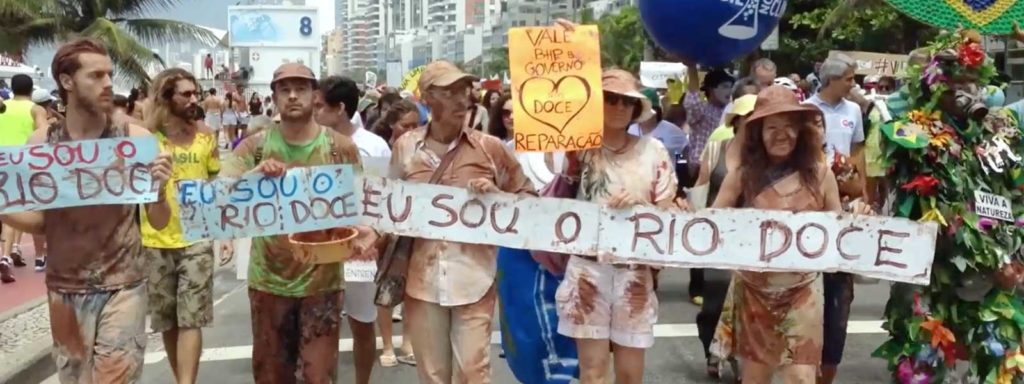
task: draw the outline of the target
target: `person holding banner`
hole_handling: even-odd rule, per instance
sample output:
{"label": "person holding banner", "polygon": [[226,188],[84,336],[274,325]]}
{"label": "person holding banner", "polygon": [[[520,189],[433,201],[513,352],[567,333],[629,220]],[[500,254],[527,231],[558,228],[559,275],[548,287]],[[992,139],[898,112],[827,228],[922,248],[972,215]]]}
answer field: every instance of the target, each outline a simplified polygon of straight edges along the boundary
{"label": "person holding banner", "polygon": [[[659,304],[654,289],[657,270],[645,265],[616,265],[601,263],[593,256],[572,255],[566,267],[565,276],[555,295],[558,314],[558,333],[576,339],[580,364],[580,380],[584,383],[608,383],[606,376],[611,362],[609,351],[614,355],[614,373],[616,383],[642,383],[645,350],[654,344],[653,326],[657,320]],[[565,175],[578,181],[577,199],[605,204],[616,210],[641,205],[675,208],[674,200],[677,192],[677,181],[672,160],[663,144],[651,136],[638,137],[627,133],[630,123],[649,119],[652,112],[650,100],[638,91],[639,83],[631,73],[616,68],[602,72],[602,85],[604,106],[602,147],[569,154]]]}
{"label": "person holding banner", "polygon": [[[491,379],[490,358],[490,341],[495,302],[496,251],[494,246],[423,239],[415,239],[410,255],[405,287],[405,316],[407,335],[412,338],[420,381],[424,383],[489,383]],[[423,99],[433,113],[431,123],[399,137],[394,146],[390,173],[392,178],[408,181],[463,187],[474,193],[506,193],[536,195],[534,188],[511,151],[497,138],[467,127],[471,108],[475,108],[470,100],[471,82],[478,78],[463,72],[449,61],[434,61],[425,67],[417,83]]]}
{"label": "person holding banner", "polygon": [[[338,355],[339,329],[343,300],[343,277],[341,263],[309,264],[297,259],[287,235],[253,236],[248,278],[254,344],[252,354],[254,381],[259,384],[295,383],[298,374],[308,383],[327,383],[335,381]],[[316,123],[314,115],[317,82],[312,70],[299,63],[286,63],[275,70],[271,83],[275,105],[279,108],[281,122],[243,141],[225,162],[223,172],[225,176],[235,177],[255,171],[273,179],[282,176],[287,168],[331,164],[352,164],[356,172],[362,171],[358,150],[350,138]],[[371,229],[358,227],[361,236],[352,242],[357,255],[368,250],[375,239]]]}
{"label": "person holding banner", "polygon": [[[171,179],[164,192],[170,200],[171,219],[164,229],[155,229],[146,213],[142,215],[142,241],[149,255],[150,267],[148,286],[151,331],[161,333],[172,371],[178,383],[194,383],[197,376],[202,345],[202,329],[213,323],[213,308],[214,249],[211,241],[187,242],[184,238],[180,221],[180,204],[177,199],[176,180],[195,179],[209,179],[216,176],[220,169],[219,153],[216,132],[199,127],[198,112],[199,83],[191,73],[179,68],[171,68],[160,73],[153,80],[154,96],[147,126],[157,138],[161,148],[171,153],[174,160]],[[227,263],[229,254],[225,253],[221,262]]]}
{"label": "person holding banner", "polygon": [[[58,376],[62,383],[135,383],[141,376],[146,337],[144,326],[147,307],[147,266],[137,218],[140,209],[144,210],[154,228],[161,229],[167,226],[171,214],[164,189],[171,172],[169,155],[161,154],[148,166],[157,200],[140,207],[136,204],[79,205],[0,215],[0,220],[14,228],[35,234],[45,234],[49,250],[46,273],[51,331],[54,343],[53,356],[57,362]],[[78,39],[61,46],[53,59],[52,70],[60,95],[67,107],[66,119],[45,129],[34,131],[28,145],[69,143],[95,139],[120,137],[153,138],[145,128],[112,121],[113,106],[112,61],[102,43],[91,39]]]}
{"label": "person holding banner", "polygon": [[[756,384],[770,383],[775,372],[780,372],[786,383],[814,383],[822,360],[824,300],[821,273],[738,271],[734,276],[712,348],[717,357],[724,359],[736,354],[742,361],[742,382]],[[726,174],[712,208],[750,208],[794,211],[842,211],[837,181],[821,155],[822,138],[813,122],[822,112],[813,105],[801,104],[793,92],[782,86],[772,86],[760,92],[754,110],[747,120],[745,133],[742,138],[744,151],[737,169]],[[865,205],[859,205],[855,211],[862,214],[868,210]]]}
{"label": "person holding banner", "polygon": [[[355,126],[353,122],[359,98],[359,90],[355,81],[344,77],[331,76],[319,81],[315,118],[318,123],[352,139],[359,151],[362,163],[366,164],[374,159],[389,159],[392,151],[383,139],[363,128]],[[373,301],[376,287],[373,281],[346,281],[344,307],[352,333],[356,384],[369,384],[374,363],[375,345],[374,323],[377,318],[377,308]],[[386,350],[381,358],[382,365],[386,366],[384,357],[390,352],[391,360],[396,359],[393,352]],[[349,259],[346,269],[357,260]]]}

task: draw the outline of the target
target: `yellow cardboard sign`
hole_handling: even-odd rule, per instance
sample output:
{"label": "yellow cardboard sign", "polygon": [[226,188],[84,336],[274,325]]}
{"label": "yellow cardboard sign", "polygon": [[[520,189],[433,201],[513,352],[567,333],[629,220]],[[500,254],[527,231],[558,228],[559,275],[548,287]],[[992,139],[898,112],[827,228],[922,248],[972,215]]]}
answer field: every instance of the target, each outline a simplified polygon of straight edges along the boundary
{"label": "yellow cardboard sign", "polygon": [[601,83],[600,45],[597,26],[576,26],[574,31],[570,32],[559,26],[518,28],[509,29],[509,58],[513,95],[514,136],[516,152],[542,152],[569,151],[600,147],[602,142],[603,122],[603,101]]}

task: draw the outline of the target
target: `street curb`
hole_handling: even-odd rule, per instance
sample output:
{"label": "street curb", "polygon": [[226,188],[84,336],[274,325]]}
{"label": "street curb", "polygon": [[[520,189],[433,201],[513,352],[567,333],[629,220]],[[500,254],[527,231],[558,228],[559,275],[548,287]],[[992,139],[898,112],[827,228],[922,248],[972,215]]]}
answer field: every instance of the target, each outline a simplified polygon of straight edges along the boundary
{"label": "street curb", "polygon": [[41,297],[32,300],[17,307],[11,309],[0,314],[0,322],[3,322],[19,315],[47,302],[47,295],[44,293]]}
{"label": "street curb", "polygon": [[48,336],[30,344],[21,350],[19,354],[11,359],[13,364],[9,365],[10,369],[5,372],[0,372],[0,383],[40,383],[56,373],[56,367],[50,355],[52,348],[52,339]]}

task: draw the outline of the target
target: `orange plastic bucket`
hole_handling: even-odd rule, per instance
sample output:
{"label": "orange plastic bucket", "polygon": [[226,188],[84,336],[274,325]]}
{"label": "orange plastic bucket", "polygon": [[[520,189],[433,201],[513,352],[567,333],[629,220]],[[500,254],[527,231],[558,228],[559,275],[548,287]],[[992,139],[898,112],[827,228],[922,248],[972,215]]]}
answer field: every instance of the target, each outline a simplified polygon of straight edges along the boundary
{"label": "orange plastic bucket", "polygon": [[313,264],[324,264],[345,262],[353,253],[352,241],[358,236],[358,231],[351,227],[341,227],[300,233],[290,234],[289,239],[293,249],[293,256],[301,262]]}

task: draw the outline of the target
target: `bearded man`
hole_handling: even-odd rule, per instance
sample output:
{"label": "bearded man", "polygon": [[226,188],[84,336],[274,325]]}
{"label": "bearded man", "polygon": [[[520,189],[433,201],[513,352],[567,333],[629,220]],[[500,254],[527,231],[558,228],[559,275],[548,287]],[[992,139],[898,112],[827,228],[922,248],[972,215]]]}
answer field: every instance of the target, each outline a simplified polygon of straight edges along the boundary
{"label": "bearded man", "polygon": [[[170,156],[161,153],[150,167],[153,183],[159,192],[157,201],[140,206],[136,204],[80,206],[0,215],[0,221],[17,229],[34,234],[44,234],[49,248],[46,275],[51,330],[54,346],[52,353],[57,363],[59,381],[63,383],[134,383],[141,375],[146,339],[144,328],[147,304],[146,263],[137,216],[141,209],[155,229],[166,227],[171,215],[164,188],[170,173]],[[91,39],[79,39],[63,45],[52,60],[52,75],[57,83],[60,96],[66,104],[66,118],[48,128],[34,131],[27,144],[65,144],[79,141],[120,137],[144,137],[152,135],[144,128],[112,119],[114,95],[112,85],[113,63],[102,43]]]}
{"label": "bearded man", "polygon": [[185,240],[180,222],[180,204],[177,198],[176,181],[190,179],[209,179],[217,175],[220,169],[217,133],[199,125],[199,84],[192,74],[180,68],[171,68],[160,73],[153,81],[154,97],[146,125],[157,138],[161,151],[169,153],[173,161],[170,180],[165,191],[170,209],[170,222],[161,230],[151,225],[148,215],[142,214],[142,240],[150,261],[149,276],[149,310],[152,331],[162,333],[164,347],[178,384],[195,383],[202,346],[202,328],[211,325],[213,317],[213,289],[214,257],[212,241],[189,242]]}

